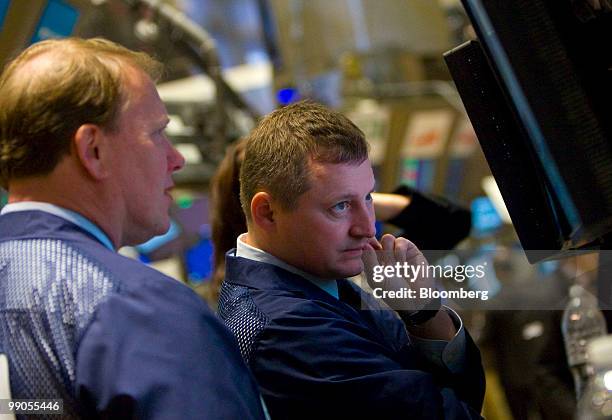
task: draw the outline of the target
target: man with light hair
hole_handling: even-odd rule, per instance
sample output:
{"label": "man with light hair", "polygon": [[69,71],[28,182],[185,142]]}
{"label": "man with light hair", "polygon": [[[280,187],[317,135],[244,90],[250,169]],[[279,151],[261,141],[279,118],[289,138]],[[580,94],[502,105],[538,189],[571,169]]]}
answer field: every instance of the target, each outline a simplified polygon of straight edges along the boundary
{"label": "man with light hair", "polygon": [[8,356],[12,396],[16,399],[62,399],[64,418],[84,417],[133,418],[264,418],[258,392],[231,335],[190,288],[136,261],[121,256],[115,251],[122,246],[138,244],[168,231],[173,172],[183,167],[184,160],[163,132],[170,120],[154,86],[162,66],[144,53],[136,53],[104,39],[71,39],[44,41],[33,45],[8,64],[0,77],[0,184],[8,190],[9,204],[2,209],[0,220],[0,351]]}
{"label": "man with light hair", "polygon": [[[347,279],[379,264],[392,266],[398,262],[424,266],[426,262],[420,251],[407,239],[384,235],[380,243],[375,239],[374,212],[372,197],[375,182],[364,134],[344,116],[313,103],[301,102],[275,111],[262,120],[247,138],[240,178],[241,202],[247,218],[247,232],[238,238],[237,247],[226,255],[226,277],[220,293],[219,313],[238,339],[242,354],[256,377],[272,418],[293,419],[328,418],[366,418],[387,419],[410,418],[478,418],[484,395],[484,378],[478,350],[467,334],[458,315],[440,304],[440,299],[418,299],[395,306],[393,300],[378,301]],[[383,282],[388,291],[397,291],[409,287],[416,289],[431,288],[431,280],[423,276],[410,283],[393,276]]]}

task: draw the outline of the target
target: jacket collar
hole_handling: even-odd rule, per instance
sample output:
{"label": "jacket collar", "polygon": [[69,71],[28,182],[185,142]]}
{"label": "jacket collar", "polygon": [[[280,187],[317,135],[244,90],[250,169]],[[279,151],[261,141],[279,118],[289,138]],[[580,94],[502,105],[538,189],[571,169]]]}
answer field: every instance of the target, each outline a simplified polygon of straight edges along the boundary
{"label": "jacket collar", "polygon": [[11,240],[36,239],[59,239],[71,241],[94,241],[104,246],[95,236],[79,227],[73,223],[55,215],[42,211],[36,210],[13,212],[0,216],[0,241]]}
{"label": "jacket collar", "polygon": [[89,233],[110,250],[115,252],[115,249],[107,234],[104,232],[93,222],[77,212],[47,202],[21,201],[23,202],[12,203],[8,204],[0,210],[0,215],[14,212],[27,211],[42,211],[62,218],[76,225]]}
{"label": "jacket collar", "polygon": [[226,276],[225,280],[229,283],[260,290],[273,290],[299,292],[310,298],[323,298],[326,300],[331,299],[335,301],[338,300],[307,279],[297,274],[275,265],[235,256],[235,248],[226,253]]}
{"label": "jacket collar", "polygon": [[[338,300],[308,280],[296,274],[274,265],[235,256],[235,248],[226,253],[226,273],[225,282],[232,284],[266,292],[275,291],[294,293],[305,299],[328,303],[328,307],[340,312],[345,317],[359,323],[367,323],[370,327],[372,334],[376,335],[380,341],[397,350],[409,341],[402,323],[392,310],[383,308],[380,303],[356,285],[346,279],[337,279],[340,293],[345,295],[345,299]],[[275,294],[277,299],[279,294]]]}
{"label": "jacket collar", "polygon": [[317,277],[288,264],[275,256],[263,250],[247,244],[245,239],[247,234],[246,233],[241,235],[237,239],[235,256],[239,257],[243,257],[247,259],[270,264],[281,268],[308,280],[336,298],[339,298],[336,280],[332,279],[325,279]]}

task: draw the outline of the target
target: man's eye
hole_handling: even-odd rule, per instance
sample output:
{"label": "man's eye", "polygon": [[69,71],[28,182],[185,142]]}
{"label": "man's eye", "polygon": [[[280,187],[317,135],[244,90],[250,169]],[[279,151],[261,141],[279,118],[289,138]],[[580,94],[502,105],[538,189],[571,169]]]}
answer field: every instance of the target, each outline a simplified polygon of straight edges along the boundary
{"label": "man's eye", "polygon": [[366,195],[366,201],[372,201],[373,199],[372,194],[370,193]]}
{"label": "man's eye", "polygon": [[343,201],[343,202],[338,203],[332,207],[332,211],[338,213],[346,211],[349,207],[349,203],[347,201]]}

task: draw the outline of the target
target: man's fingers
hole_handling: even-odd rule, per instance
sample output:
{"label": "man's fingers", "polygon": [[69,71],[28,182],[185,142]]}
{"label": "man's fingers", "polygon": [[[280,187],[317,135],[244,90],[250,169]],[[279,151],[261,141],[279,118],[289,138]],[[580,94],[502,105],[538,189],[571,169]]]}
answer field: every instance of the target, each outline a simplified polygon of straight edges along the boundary
{"label": "man's fingers", "polygon": [[375,250],[372,245],[369,243],[365,245],[362,255],[362,261],[364,264],[364,271],[369,281],[373,271],[373,267],[380,264]]}
{"label": "man's fingers", "polygon": [[411,244],[408,240],[402,237],[395,238],[393,253],[397,262],[403,263],[407,261],[407,257],[406,257],[408,249]]}
{"label": "man's fingers", "polygon": [[383,235],[380,242],[381,242],[382,248],[385,251],[393,251],[396,238],[392,235],[390,234],[387,234]]}
{"label": "man's fingers", "polygon": [[368,238],[368,244],[375,250],[382,250],[382,246],[375,237],[370,237],[372,238]]}
{"label": "man's fingers", "polygon": [[394,265],[396,261],[394,253],[395,243],[396,238],[392,235],[388,234],[382,235],[381,241],[382,249],[379,253],[379,259],[383,265]]}
{"label": "man's fingers", "polygon": [[406,261],[412,264],[418,264],[423,263],[428,264],[428,263],[421,251],[417,248],[415,244],[410,241],[406,239],[406,241],[408,244],[406,250]]}
{"label": "man's fingers", "polygon": [[399,237],[397,238],[390,234],[385,234],[381,239],[383,264],[393,264],[396,262],[407,262],[411,264],[418,264],[426,261],[423,255],[414,243],[403,237]]}

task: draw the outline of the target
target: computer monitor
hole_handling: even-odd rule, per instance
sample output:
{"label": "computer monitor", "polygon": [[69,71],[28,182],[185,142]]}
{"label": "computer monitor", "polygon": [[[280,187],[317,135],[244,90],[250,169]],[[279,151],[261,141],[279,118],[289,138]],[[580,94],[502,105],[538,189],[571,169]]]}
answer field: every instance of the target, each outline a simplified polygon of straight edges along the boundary
{"label": "computer monitor", "polygon": [[522,244],[531,262],[562,255],[566,251],[596,245],[612,231],[612,106],[612,44],[606,40],[612,39],[612,12],[603,6],[596,10],[588,0],[461,0],[478,35],[478,41],[472,41],[446,54],[445,58],[479,139],[488,162],[499,186]]}

